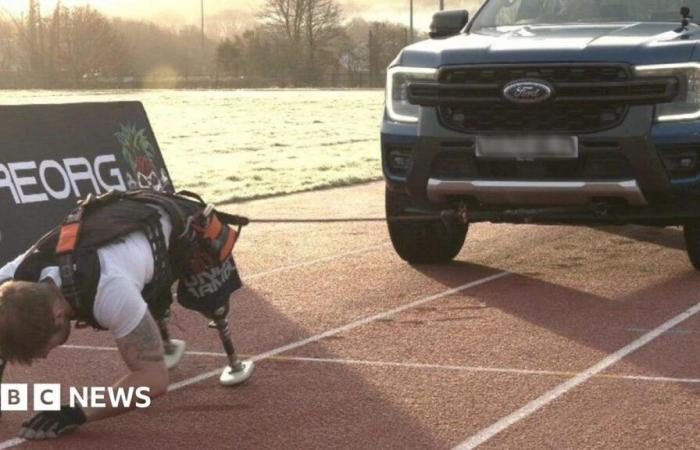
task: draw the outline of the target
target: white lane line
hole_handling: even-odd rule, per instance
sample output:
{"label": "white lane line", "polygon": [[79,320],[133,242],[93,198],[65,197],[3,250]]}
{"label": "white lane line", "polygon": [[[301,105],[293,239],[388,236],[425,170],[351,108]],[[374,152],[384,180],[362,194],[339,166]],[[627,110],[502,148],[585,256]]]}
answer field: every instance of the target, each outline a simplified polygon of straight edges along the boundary
{"label": "white lane line", "polygon": [[352,251],[308,261],[290,265],[284,266],[243,277],[245,281],[251,280],[277,273],[310,266],[327,262],[349,256],[367,253],[386,247],[388,243],[387,243],[366,247]]}
{"label": "white lane line", "polygon": [[[682,335],[695,334],[695,332],[691,330],[685,329],[679,329],[675,330],[670,330],[665,333],[666,334],[677,334]],[[648,329],[642,328],[626,328],[623,330],[629,332],[642,333],[646,333],[652,330]]]}
{"label": "white lane line", "polygon": [[480,431],[454,448],[458,450],[474,449],[508,428],[531,415],[568,392],[621,360],[633,352],[654,340],[672,328],[700,312],[700,302],[694,306],[619,350],[603,359],[598,363],[569,380],[563,383],[490,426]]}
{"label": "white lane line", "polygon": [[[568,377],[578,375],[574,372],[542,370],[473,366],[418,363],[413,363],[333,358],[286,356],[277,356],[270,358],[279,361],[322,363],[345,365],[356,365],[380,367],[392,367],[412,369],[441,370],[481,373],[495,373],[521,375],[536,375],[560,377]],[[692,384],[700,384],[700,378],[680,378],[614,374],[598,374],[595,378],[608,379],[642,381],[665,383]],[[79,350],[94,351],[118,351],[116,347],[77,346],[65,345],[60,348]],[[192,351],[186,351],[185,354],[191,356],[216,357],[225,358],[226,354],[222,352]]]}
{"label": "white lane line", "polygon": [[168,387],[167,392],[171,392],[205,380],[219,375],[221,374],[223,369],[216,369],[196,376],[194,377],[170,384]]}
{"label": "white lane line", "polygon": [[[347,324],[307,338],[271,350],[252,357],[250,359],[257,362],[273,357],[277,355],[324,339],[400,313],[418,306],[447,297],[477,286],[491,282],[511,274],[508,272],[499,272],[499,273],[471,282],[462,285],[390,310],[363,318],[357,320]],[[201,375],[172,384],[168,390],[170,392],[199,382],[212,377],[219,375],[224,368],[220,368]]]}
{"label": "white lane line", "polygon": [[3,450],[17,446],[27,441],[21,438],[14,438],[0,443],[0,450]]}
{"label": "white lane line", "polygon": [[502,278],[511,274],[510,272],[500,272],[493,275],[479,279],[425,298],[392,309],[387,311],[362,318],[347,324],[290,344],[283,346],[277,348],[253,357],[254,362],[266,359],[284,352],[298,348],[342,333],[403,312],[417,307],[461,292]]}
{"label": "white lane line", "polygon": [[[282,361],[291,361],[321,363],[330,363],[348,365],[362,365],[380,367],[392,367],[416,369],[445,370],[481,373],[494,373],[524,375],[537,375],[567,377],[576,374],[571,372],[538,370],[505,368],[472,366],[446,365],[435,364],[411,363],[360,360],[327,358],[299,357],[291,357],[285,356],[275,358],[275,360]],[[607,375],[598,375],[599,378],[612,379],[623,379],[627,380],[689,384],[700,384],[700,379],[686,378],[677,378],[625,375],[605,374]],[[223,353],[218,354],[206,352],[193,352],[193,354],[198,354],[204,356],[211,356],[215,355],[225,357]]]}
{"label": "white lane line", "polygon": [[[621,378],[634,380],[639,381],[665,382],[673,383],[688,384],[700,384],[700,379],[688,378],[680,378],[662,377],[640,376],[619,376]],[[612,375],[610,375],[605,377],[614,378],[618,378],[618,376]]]}

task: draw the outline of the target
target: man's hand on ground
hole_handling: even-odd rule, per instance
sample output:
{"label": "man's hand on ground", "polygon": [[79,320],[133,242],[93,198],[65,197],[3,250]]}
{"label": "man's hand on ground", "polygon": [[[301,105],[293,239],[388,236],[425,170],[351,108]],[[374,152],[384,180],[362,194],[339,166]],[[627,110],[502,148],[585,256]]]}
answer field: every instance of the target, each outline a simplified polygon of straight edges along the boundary
{"label": "man's hand on ground", "polygon": [[80,407],[75,407],[63,406],[60,411],[41,412],[29,420],[23,423],[19,435],[24,438],[30,440],[54,439],[73,431],[78,427],[86,422],[86,416]]}

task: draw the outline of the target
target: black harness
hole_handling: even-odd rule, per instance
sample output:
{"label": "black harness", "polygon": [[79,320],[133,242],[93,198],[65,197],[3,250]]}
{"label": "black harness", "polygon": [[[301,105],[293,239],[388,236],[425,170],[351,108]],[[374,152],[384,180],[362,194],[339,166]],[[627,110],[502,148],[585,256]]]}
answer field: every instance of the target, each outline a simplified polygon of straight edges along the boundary
{"label": "black harness", "polygon": [[[230,258],[241,227],[247,224],[247,219],[218,212],[195,195],[188,192],[173,194],[142,190],[125,192],[114,191],[99,197],[89,196],[80,202],[78,208],[68,215],[64,222],[38,241],[16,271],[14,280],[38,282],[43,268],[54,265],[59,267],[62,294],[73,308],[79,325],[86,325],[101,329],[93,314],[94,302],[101,271],[97,249],[118,241],[133,232],[144,231],[153,253],[154,265],[154,276],[141,293],[155,319],[160,319],[165,316],[172,302],[171,287],[174,281],[192,272],[191,261],[196,254],[199,268],[212,267]],[[170,219],[173,229],[167,246],[160,222],[160,212],[152,206],[162,207]],[[186,305],[192,309],[203,309],[208,305]],[[232,230],[223,224],[239,225],[238,232]],[[204,253],[205,265],[200,264]]]}

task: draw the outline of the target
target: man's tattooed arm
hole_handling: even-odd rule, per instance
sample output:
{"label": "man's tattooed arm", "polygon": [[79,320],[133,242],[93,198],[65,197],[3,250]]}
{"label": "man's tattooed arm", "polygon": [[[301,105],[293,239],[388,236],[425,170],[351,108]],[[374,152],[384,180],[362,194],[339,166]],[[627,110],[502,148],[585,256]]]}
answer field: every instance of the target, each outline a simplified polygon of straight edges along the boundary
{"label": "man's tattooed arm", "polygon": [[143,319],[132,332],[123,338],[117,340],[117,344],[121,353],[122,357],[130,370],[135,371],[139,370],[144,367],[147,363],[162,363],[164,358],[163,349],[163,344],[157,326],[150,313],[146,312]]}
{"label": "man's tattooed arm", "polygon": [[[166,392],[168,384],[168,372],[164,362],[163,345],[157,326],[150,313],[148,311],[139,324],[131,333],[117,341],[117,345],[124,361],[131,372],[117,382],[113,387],[126,389],[147,387],[151,398],[158,397]],[[85,411],[88,421],[93,421],[102,419],[127,412],[130,408],[121,407],[115,408],[110,406],[100,409],[86,408]]]}

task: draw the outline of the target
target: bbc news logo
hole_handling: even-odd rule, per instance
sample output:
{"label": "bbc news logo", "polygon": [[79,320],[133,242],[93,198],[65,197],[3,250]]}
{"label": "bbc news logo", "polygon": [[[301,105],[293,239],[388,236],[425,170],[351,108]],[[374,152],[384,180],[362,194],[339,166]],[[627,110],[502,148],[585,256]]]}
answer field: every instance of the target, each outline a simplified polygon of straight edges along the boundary
{"label": "bbc news logo", "polygon": [[[113,387],[86,387],[80,388],[70,387],[68,391],[68,405],[72,407],[79,406],[83,408],[96,408],[119,407],[145,409],[151,405],[150,388],[142,387],[117,388]],[[47,411],[60,411],[62,404],[62,387],[58,384],[34,384],[31,389],[33,410],[38,412]],[[26,384],[1,384],[0,389],[0,411],[28,411],[30,387]]]}

